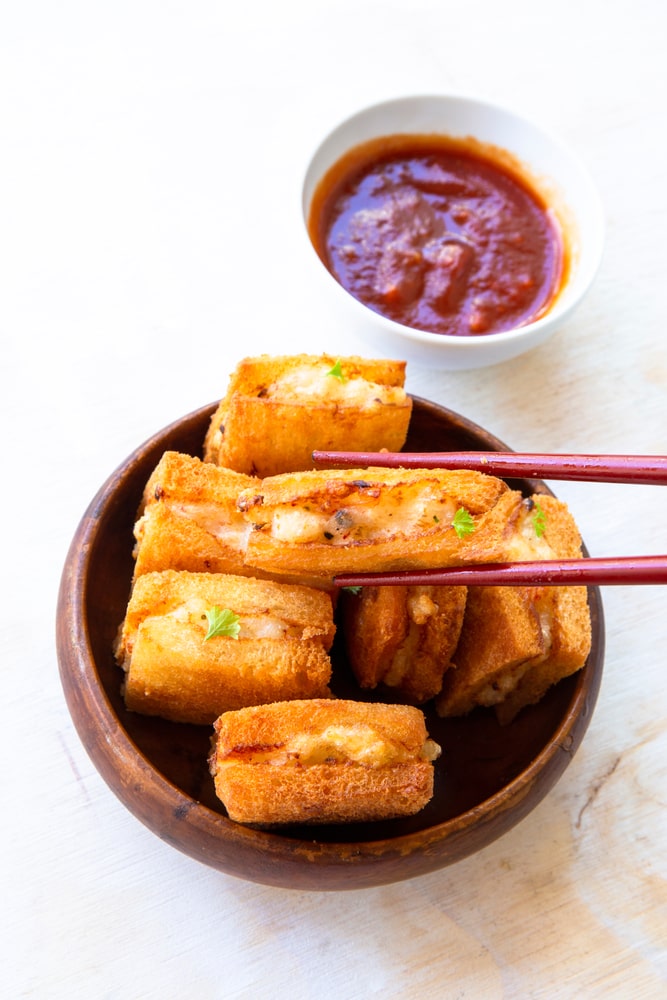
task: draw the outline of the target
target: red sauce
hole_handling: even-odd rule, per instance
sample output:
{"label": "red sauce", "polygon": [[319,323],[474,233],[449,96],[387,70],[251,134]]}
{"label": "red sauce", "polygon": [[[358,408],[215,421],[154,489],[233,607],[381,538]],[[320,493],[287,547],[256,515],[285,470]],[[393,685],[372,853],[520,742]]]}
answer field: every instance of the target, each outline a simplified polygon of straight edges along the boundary
{"label": "red sauce", "polygon": [[352,151],[329,171],[314,194],[308,223],[311,239],[324,264],[350,294],[380,314],[413,328],[437,333],[464,336],[495,333],[528,323],[547,312],[563,281],[565,257],[562,237],[551,212],[536,191],[503,163],[467,146],[433,136],[407,136],[380,139]]}

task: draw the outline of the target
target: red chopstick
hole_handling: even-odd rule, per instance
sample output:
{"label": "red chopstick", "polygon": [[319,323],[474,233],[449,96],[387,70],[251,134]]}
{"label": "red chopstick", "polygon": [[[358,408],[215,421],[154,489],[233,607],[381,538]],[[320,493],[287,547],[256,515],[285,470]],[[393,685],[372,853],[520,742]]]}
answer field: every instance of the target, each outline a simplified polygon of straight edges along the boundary
{"label": "red chopstick", "polygon": [[[318,450],[312,456],[315,464],[330,467],[364,467],[465,469],[510,478],[531,478],[627,484],[667,485],[667,456],[582,455],[568,454],[535,454],[507,452],[347,452]],[[667,584],[667,555],[651,556],[592,558],[570,560],[547,560],[505,563],[491,563],[433,569],[359,574],[341,574],[334,578],[337,586],[422,585],[602,585]]]}
{"label": "red chopstick", "polygon": [[315,464],[333,467],[349,466],[362,468],[367,467],[466,469],[503,477],[527,477],[545,479],[652,485],[667,485],[667,456],[579,455],[532,454],[507,452],[434,452],[430,453],[412,452],[354,452],[314,451],[312,456]]}
{"label": "red chopstick", "polygon": [[567,560],[552,560],[503,563],[487,563],[445,568],[388,572],[340,574],[334,578],[335,585],[341,587],[364,586],[432,585],[459,586],[531,586],[667,584],[667,555],[650,556],[591,558]]}

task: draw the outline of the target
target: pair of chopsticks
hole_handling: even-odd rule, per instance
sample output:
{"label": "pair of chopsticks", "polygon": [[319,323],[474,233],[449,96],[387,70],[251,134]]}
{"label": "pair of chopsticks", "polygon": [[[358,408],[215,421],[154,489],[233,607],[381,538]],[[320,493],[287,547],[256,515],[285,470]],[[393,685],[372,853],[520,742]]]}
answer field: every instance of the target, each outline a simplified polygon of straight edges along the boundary
{"label": "pair of chopsticks", "polygon": [[[624,484],[667,485],[667,456],[565,455],[529,454],[498,452],[452,452],[432,453],[350,452],[314,451],[314,464],[330,467],[364,467],[466,469],[497,476]],[[339,575],[334,580],[338,586],[389,585],[464,585],[468,586],[531,585],[618,585],[667,583],[667,555],[595,558],[483,564],[439,569]]]}

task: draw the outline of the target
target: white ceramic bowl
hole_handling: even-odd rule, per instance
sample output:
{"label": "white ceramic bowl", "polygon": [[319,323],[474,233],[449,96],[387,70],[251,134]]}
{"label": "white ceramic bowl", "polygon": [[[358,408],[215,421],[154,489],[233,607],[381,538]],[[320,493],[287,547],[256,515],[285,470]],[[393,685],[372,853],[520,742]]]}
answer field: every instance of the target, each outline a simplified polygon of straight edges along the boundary
{"label": "white ceramic bowl", "polygon": [[559,220],[569,252],[570,264],[565,282],[546,314],[537,320],[508,331],[465,337],[423,332],[383,317],[351,296],[328,271],[313,248],[314,268],[328,308],[336,311],[339,319],[385,356],[398,356],[412,363],[453,370],[478,368],[509,360],[543,343],[576,307],[590,287],[600,262],[604,238],[604,223],[601,203],[589,173],[574,153],[540,127],[506,108],[468,97],[443,95],[404,97],[371,106],[346,119],[327,135],[314,153],[306,171],[302,192],[302,208],[306,233],[312,197],[322,176],[349,150],[372,139],[397,134],[440,134],[457,139],[469,138],[505,150],[521,165],[521,174],[540,193]]}

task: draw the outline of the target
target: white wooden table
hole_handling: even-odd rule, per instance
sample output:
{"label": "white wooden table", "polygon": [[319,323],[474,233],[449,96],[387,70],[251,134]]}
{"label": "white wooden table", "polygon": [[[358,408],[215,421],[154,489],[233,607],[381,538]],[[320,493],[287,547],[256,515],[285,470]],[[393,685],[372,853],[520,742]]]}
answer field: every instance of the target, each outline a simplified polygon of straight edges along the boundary
{"label": "white wooden table", "polygon": [[[604,262],[586,303],[550,343],[515,362],[478,372],[450,373],[408,368],[408,388],[486,425],[516,450],[667,453],[665,34],[667,15],[659,0],[554,4],[386,0],[258,0],[254,4],[125,2],[107,5],[29,1],[0,12],[0,307],[3,451],[2,794],[2,995],[14,998],[355,998],[654,998],[667,995],[667,728],[665,587],[606,588],[607,658],[599,704],[581,749],[551,795],[520,825],[478,855],[439,873],[374,890],[321,894],[272,889],[225,876],[182,856],[142,827],[107,789],[78,740],[62,697],[54,649],[55,597],[66,550],[81,514],[102,481],[136,445],[169,421],[223,394],[230,369],[246,354],[307,350],[368,353],[356,334],[323,314],[304,270],[305,242],[299,214],[299,186],[308,156],[329,126],[366,103],[403,93],[460,91],[496,99],[540,120],[577,148],[599,185],[608,224]],[[593,555],[667,552],[665,497],[658,488],[562,484],[555,491],[569,501]]]}

